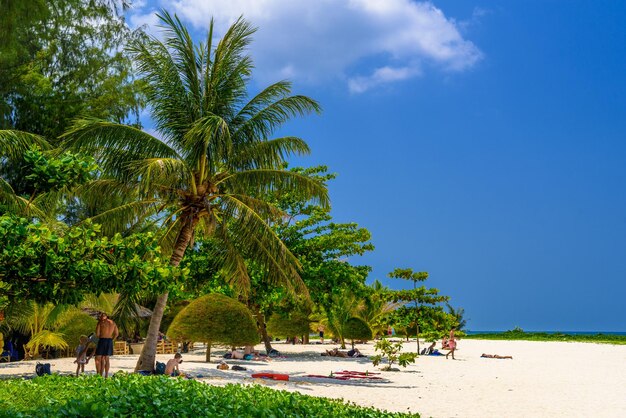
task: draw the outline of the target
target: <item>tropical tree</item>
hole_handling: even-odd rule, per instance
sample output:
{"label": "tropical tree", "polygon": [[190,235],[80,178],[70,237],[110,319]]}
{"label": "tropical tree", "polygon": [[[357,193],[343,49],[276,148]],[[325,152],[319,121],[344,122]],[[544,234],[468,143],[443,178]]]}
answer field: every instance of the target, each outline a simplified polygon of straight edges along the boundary
{"label": "tropical tree", "polygon": [[455,318],[456,322],[456,329],[459,331],[463,331],[467,323],[465,317],[465,312],[464,308],[460,307],[455,309],[453,306],[446,302],[446,306],[448,310],[447,313],[451,315]]}
{"label": "tropical tree", "polygon": [[[63,136],[65,149],[75,149],[94,156],[104,176],[83,190],[85,199],[99,199],[107,195],[124,195],[135,200],[122,206],[105,211],[93,217],[112,228],[127,229],[148,222],[162,230],[162,247],[171,250],[170,264],[178,266],[195,235],[210,236],[220,245],[212,246],[213,256],[220,264],[222,274],[245,294],[249,278],[244,257],[251,258],[265,270],[273,283],[294,283],[294,288],[307,292],[298,274],[299,263],[266,222],[281,215],[279,209],[260,198],[273,190],[281,190],[328,205],[327,191],[323,184],[298,173],[284,170],[283,165],[288,155],[309,153],[309,148],[302,139],[290,136],[269,140],[274,131],[293,116],[319,111],[318,103],[306,96],[290,96],[290,83],[283,81],[270,85],[248,101],[247,87],[253,65],[245,51],[255,30],[243,19],[236,20],[215,46],[211,22],[206,43],[194,45],[190,34],[177,17],[164,12],[158,15],[164,26],[163,42],[155,38],[133,42],[129,49],[146,85],[146,95],[158,137],[153,136],[134,127],[93,119],[80,120]],[[159,328],[168,297],[167,291],[157,298],[143,351],[137,363],[137,369],[153,370]]]}
{"label": "tropical tree", "polygon": [[351,340],[352,349],[354,348],[355,340],[371,340],[373,337],[373,332],[367,322],[361,318],[357,317],[353,317],[348,320],[343,328],[343,337]]}
{"label": "tropical tree", "polygon": [[363,299],[346,289],[340,294],[333,296],[332,308],[327,311],[327,319],[320,321],[331,333],[335,337],[340,341],[342,350],[346,348],[345,343],[345,338],[351,338],[346,335],[348,331],[349,325],[353,318],[358,317],[363,309],[364,305]]}
{"label": "tropical tree", "polygon": [[132,72],[133,64],[129,54],[123,49],[130,39],[139,39],[142,35],[141,29],[132,31],[125,21],[122,11],[129,0],[33,0],[27,1],[1,0],[0,5],[0,84],[0,129],[16,129],[30,132],[44,136],[51,143],[56,143],[57,138],[78,115],[88,115],[114,121],[128,120],[131,116],[136,122],[142,104],[141,81],[134,78]]}
{"label": "tropical tree", "polygon": [[390,293],[390,300],[395,303],[401,302],[403,305],[394,312],[395,320],[398,325],[406,330],[407,339],[409,334],[409,328],[415,329],[416,337],[417,353],[420,353],[419,339],[420,321],[425,318],[434,316],[438,313],[443,314],[443,308],[438,304],[449,300],[448,296],[439,295],[439,290],[435,288],[427,288],[424,286],[417,287],[417,283],[425,281],[428,277],[428,272],[415,272],[409,268],[397,268],[388,275],[388,277],[413,281],[413,289],[395,291]]}
{"label": "tropical tree", "polygon": [[[25,132],[8,130],[0,130],[0,214],[7,213],[11,213],[23,216],[44,218],[48,217],[45,211],[39,208],[34,193],[29,196],[23,196],[13,183],[4,169],[8,165],[24,165],[24,156],[34,148],[43,149],[49,149],[50,145],[43,137]],[[29,172],[28,175],[33,174]]]}
{"label": "tropical tree", "polygon": [[232,298],[219,294],[209,294],[193,301],[178,313],[169,327],[167,335],[170,339],[181,341],[203,342],[207,343],[206,361],[210,362],[210,351],[212,343],[219,343],[231,346],[238,345],[255,345],[259,340],[256,324],[250,312],[245,305]]}
{"label": "tropical tree", "polygon": [[363,308],[360,312],[360,317],[364,319],[371,328],[375,336],[383,335],[387,331],[392,315],[398,308],[402,306],[402,302],[395,302],[389,301],[389,295],[392,291],[386,287],[379,281],[375,280],[373,284],[368,287],[368,293],[364,300],[364,304]]}
{"label": "tropical tree", "polygon": [[310,328],[310,322],[311,322],[306,314],[299,312],[294,312],[288,315],[273,314],[267,322],[267,332],[274,337],[283,337],[292,338],[298,336],[308,335]]}

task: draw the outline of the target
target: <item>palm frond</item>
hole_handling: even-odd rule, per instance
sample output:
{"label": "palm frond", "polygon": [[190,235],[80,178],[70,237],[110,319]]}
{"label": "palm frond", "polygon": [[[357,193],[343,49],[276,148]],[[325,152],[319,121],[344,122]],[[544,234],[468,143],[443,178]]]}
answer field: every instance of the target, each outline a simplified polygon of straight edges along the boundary
{"label": "palm frond", "polygon": [[282,285],[291,291],[296,290],[306,295],[308,292],[298,272],[301,266],[297,259],[258,213],[244,202],[231,195],[223,197],[224,213],[227,218],[232,220],[229,230],[229,237],[233,242],[237,242],[239,251],[252,259],[266,270],[269,281]]}
{"label": "palm frond", "polygon": [[48,142],[41,136],[21,131],[11,130],[0,130],[0,157],[7,157],[13,159],[18,159],[22,157],[23,153],[32,147],[35,146],[45,150],[51,148]]}
{"label": "palm frond", "polygon": [[232,148],[229,127],[224,119],[216,115],[212,114],[201,118],[192,124],[185,136],[182,144],[186,152],[186,156],[191,166],[197,167],[204,179],[206,177],[205,170],[213,174],[216,170],[215,163],[227,160]]}
{"label": "palm frond", "polygon": [[182,160],[173,158],[146,158],[148,159],[136,160],[128,163],[128,170],[131,177],[138,179],[137,185],[142,196],[149,196],[167,189],[175,190],[184,188],[186,184],[193,175],[189,170],[189,168]]}
{"label": "palm frond", "polygon": [[68,348],[68,344],[63,333],[43,329],[43,330],[35,334],[34,334],[26,345],[27,349],[34,349],[39,347],[57,349],[63,350]]}
{"label": "palm frond", "polygon": [[302,116],[314,112],[320,113],[321,108],[316,101],[308,97],[299,95],[284,97],[268,105],[254,114],[244,121],[238,124],[232,135],[238,143],[246,143],[269,138],[273,132],[294,116]]}
{"label": "palm frond", "polygon": [[287,158],[293,155],[309,155],[310,149],[304,140],[298,137],[288,136],[265,141],[261,141],[239,149],[228,161],[229,166],[231,170],[270,169],[275,169],[280,167],[286,162]]}
{"label": "palm frond", "polygon": [[266,195],[275,191],[280,191],[286,193],[291,193],[305,200],[311,200],[324,207],[328,207],[330,205],[327,188],[319,181],[296,172],[283,170],[269,169],[256,169],[237,172],[235,172],[225,177],[216,184],[224,183],[229,191],[239,194],[252,194],[258,196]]}
{"label": "palm frond", "polygon": [[130,162],[137,160],[156,157],[165,158],[181,159],[180,155],[171,147],[162,141],[143,131],[134,127],[101,120],[93,118],[78,119],[61,138],[63,141],[61,146],[63,150],[70,149],[78,151],[94,157],[102,170],[119,174],[125,173]]}
{"label": "palm frond", "polygon": [[156,199],[144,199],[123,204],[102,212],[89,218],[93,222],[101,224],[102,228],[102,233],[106,235],[112,235],[118,232],[123,233],[131,226],[136,223],[138,219],[143,219],[151,213],[153,213],[156,209],[155,205],[160,201]]}

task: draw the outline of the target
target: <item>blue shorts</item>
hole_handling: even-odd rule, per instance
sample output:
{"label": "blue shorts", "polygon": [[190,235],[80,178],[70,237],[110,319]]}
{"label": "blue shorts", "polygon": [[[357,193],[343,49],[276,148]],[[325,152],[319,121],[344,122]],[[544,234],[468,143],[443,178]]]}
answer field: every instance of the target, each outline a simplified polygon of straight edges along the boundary
{"label": "blue shorts", "polygon": [[113,353],[113,342],[112,338],[99,338],[95,354],[97,356],[111,356]]}

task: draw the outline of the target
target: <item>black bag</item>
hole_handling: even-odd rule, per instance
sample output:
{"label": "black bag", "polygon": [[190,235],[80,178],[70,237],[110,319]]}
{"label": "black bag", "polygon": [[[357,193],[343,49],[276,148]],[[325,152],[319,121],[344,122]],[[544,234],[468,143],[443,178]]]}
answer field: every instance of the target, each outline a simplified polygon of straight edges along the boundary
{"label": "black bag", "polygon": [[51,367],[50,363],[43,363],[43,364],[38,362],[36,365],[35,371],[37,375],[37,376],[50,375],[51,373]]}
{"label": "black bag", "polygon": [[166,366],[166,365],[167,364],[156,361],[155,374],[157,375],[161,375],[165,374]]}

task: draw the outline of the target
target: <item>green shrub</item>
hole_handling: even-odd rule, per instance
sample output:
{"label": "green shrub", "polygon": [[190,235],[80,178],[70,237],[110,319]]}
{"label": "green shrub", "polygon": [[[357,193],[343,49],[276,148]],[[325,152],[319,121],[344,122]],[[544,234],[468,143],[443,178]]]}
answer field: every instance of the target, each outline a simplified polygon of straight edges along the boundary
{"label": "green shrub", "polygon": [[[234,299],[220,294],[209,294],[195,300],[179,312],[174,319],[168,329],[167,335],[171,340],[184,341],[205,342],[209,345],[216,343],[232,346],[243,345],[253,345],[259,342],[259,337],[255,320],[246,306]],[[206,361],[210,361],[210,347],[207,351]]]}
{"label": "green shrub", "polygon": [[415,415],[385,412],[370,408],[364,408],[334,400],[275,390],[260,386],[228,385],[224,387],[212,386],[192,380],[167,378],[163,376],[145,376],[121,374],[107,380],[93,375],[74,378],[53,375],[29,380],[16,379],[0,382],[0,418],[43,417],[155,417],[159,416],[182,417],[274,417],[281,416],[320,417],[419,417]]}
{"label": "green shrub", "polygon": [[370,340],[373,338],[373,334],[372,330],[368,324],[362,318],[354,317],[347,320],[344,326],[343,333],[344,338],[352,340],[352,345],[354,348],[354,340]]}
{"label": "green shrub", "polygon": [[267,323],[267,332],[274,337],[292,337],[306,335],[309,333],[310,327],[310,321],[307,315],[300,313],[293,313],[289,316],[284,316],[276,314],[271,316]]}
{"label": "green shrub", "polygon": [[410,363],[414,363],[418,353],[407,352],[409,353],[400,353],[403,345],[402,342],[391,343],[388,339],[383,339],[376,342],[375,347],[376,352],[380,351],[382,353],[371,357],[374,366],[380,365],[385,357],[387,360],[387,364],[382,370],[392,370],[393,363],[397,362],[400,366],[405,367]]}

